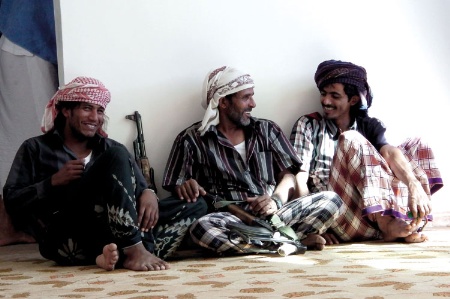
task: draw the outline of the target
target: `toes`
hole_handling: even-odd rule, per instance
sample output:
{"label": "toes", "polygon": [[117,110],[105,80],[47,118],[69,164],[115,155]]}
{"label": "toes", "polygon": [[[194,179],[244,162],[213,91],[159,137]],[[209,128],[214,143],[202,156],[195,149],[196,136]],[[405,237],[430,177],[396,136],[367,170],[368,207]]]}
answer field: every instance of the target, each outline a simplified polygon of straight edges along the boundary
{"label": "toes", "polygon": [[410,235],[406,237],[405,238],[405,242],[410,243],[419,243],[424,242],[428,240],[428,237],[425,235],[424,234],[415,232]]}

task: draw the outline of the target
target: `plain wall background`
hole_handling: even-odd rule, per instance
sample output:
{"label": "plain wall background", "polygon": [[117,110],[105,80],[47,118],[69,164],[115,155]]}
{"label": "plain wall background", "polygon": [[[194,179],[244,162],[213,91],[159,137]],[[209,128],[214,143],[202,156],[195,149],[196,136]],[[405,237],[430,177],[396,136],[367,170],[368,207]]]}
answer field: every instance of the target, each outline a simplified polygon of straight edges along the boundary
{"label": "plain wall background", "polygon": [[[318,93],[313,78],[317,65],[324,60],[333,59],[349,61],[366,67],[374,98],[370,114],[381,119],[387,126],[393,144],[397,144],[407,137],[419,135],[427,139],[434,149],[445,182],[449,175],[449,162],[445,162],[447,121],[450,102],[448,95],[450,55],[450,1],[444,0],[339,1],[329,0],[237,0],[219,1],[197,0],[132,0],[56,0],[60,81],[65,84],[77,76],[90,76],[101,80],[112,93],[112,100],[106,111],[110,118],[108,129],[109,136],[123,143],[132,151],[132,142],[136,136],[135,123],[124,118],[136,110],[142,114],[147,153],[155,173],[160,198],[168,195],[160,186],[165,165],[174,139],[181,130],[203,117],[204,111],[200,104],[204,77],[210,69],[225,65],[234,66],[251,74],[255,81],[255,98],[257,106],[253,111],[253,116],[275,120],[288,136],[294,123],[300,115],[320,110]],[[448,193],[445,187],[433,197],[435,210],[449,209],[444,195]]]}

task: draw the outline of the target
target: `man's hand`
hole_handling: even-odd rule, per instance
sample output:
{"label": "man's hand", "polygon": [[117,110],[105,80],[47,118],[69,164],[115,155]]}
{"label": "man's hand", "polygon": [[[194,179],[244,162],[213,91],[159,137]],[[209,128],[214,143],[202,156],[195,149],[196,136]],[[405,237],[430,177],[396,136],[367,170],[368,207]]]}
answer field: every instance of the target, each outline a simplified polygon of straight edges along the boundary
{"label": "man's hand", "polygon": [[181,200],[185,200],[188,202],[196,202],[197,198],[201,195],[203,196],[207,194],[203,187],[200,186],[195,179],[189,179],[181,185],[176,187],[175,190],[178,196]]}
{"label": "man's hand", "polygon": [[416,182],[408,186],[408,206],[410,211],[412,215],[413,220],[411,222],[412,225],[419,225],[426,216],[430,214],[432,210],[432,206],[431,201],[429,197],[424,190],[419,181]]}
{"label": "man's hand", "polygon": [[248,197],[247,200],[248,203],[250,208],[255,215],[266,216],[274,214],[278,209],[277,208],[276,203],[272,200],[270,196],[266,194],[265,194],[261,196],[252,197]]}
{"label": "man's hand", "polygon": [[138,200],[138,225],[141,230],[146,232],[153,228],[156,224],[159,218],[159,214],[158,199],[157,195],[149,189],[145,189]]}
{"label": "man's hand", "polygon": [[60,170],[51,177],[51,182],[52,186],[57,186],[66,185],[72,181],[81,178],[85,166],[84,163],[84,159],[79,159],[75,160],[71,160],[66,163]]}

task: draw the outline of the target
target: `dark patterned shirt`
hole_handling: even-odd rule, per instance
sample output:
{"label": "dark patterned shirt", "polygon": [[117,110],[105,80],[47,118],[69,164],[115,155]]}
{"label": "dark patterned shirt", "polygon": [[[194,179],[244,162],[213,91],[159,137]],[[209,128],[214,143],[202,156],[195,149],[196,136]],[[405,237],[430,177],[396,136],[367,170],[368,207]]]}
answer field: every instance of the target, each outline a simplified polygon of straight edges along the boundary
{"label": "dark patterned shirt", "polygon": [[202,137],[198,132],[201,122],[197,122],[180,133],[175,140],[166,167],[163,180],[163,188],[169,191],[174,191],[175,187],[182,184],[187,180],[193,178],[209,193],[216,194],[228,200],[243,200],[250,196],[267,194],[271,195],[276,187],[278,176],[281,171],[288,170],[295,174],[297,173],[301,164],[288,139],[279,127],[274,122],[261,119],[252,118],[249,126],[244,127],[245,137],[246,158],[245,162],[240,154],[224,135],[212,125]]}
{"label": "dark patterned shirt", "polygon": [[[57,211],[64,202],[67,197],[67,192],[70,192],[71,185],[63,186],[51,186],[51,176],[64,166],[67,161],[77,159],[76,155],[63,144],[63,140],[57,131],[50,131],[49,133],[28,139],[21,146],[16,154],[7,180],[3,190],[5,205],[15,224],[19,226],[23,226],[31,221],[31,218],[38,218],[40,222],[45,224],[53,212]],[[85,168],[86,171],[98,158],[106,149],[112,146],[124,146],[114,140],[97,135],[91,141],[89,146],[92,150],[91,158]],[[136,175],[136,197],[137,199],[146,187],[146,181],[135,162],[134,171]],[[29,230],[25,225],[24,229]]]}
{"label": "dark patterned shirt", "polygon": [[[299,158],[302,162],[301,170],[309,173],[308,187],[311,192],[324,191],[328,188],[330,170],[340,132],[334,122],[323,118],[320,113],[316,112],[311,114],[305,115],[299,118],[293,127],[290,138],[292,144],[298,154]],[[356,130],[364,136],[379,151],[383,145],[388,144],[385,137],[386,128],[380,120],[366,116],[367,117],[357,117],[349,129]]]}

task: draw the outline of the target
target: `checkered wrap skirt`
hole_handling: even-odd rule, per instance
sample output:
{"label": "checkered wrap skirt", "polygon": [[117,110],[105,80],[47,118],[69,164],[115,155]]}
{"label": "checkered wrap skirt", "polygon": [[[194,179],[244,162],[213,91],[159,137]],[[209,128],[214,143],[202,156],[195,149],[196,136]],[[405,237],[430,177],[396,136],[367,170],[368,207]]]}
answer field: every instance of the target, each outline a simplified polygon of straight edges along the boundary
{"label": "checkered wrap skirt", "polygon": [[[335,222],[339,215],[342,204],[342,200],[333,192],[326,191],[308,195],[291,201],[286,204],[276,213],[285,224],[291,226],[301,240],[311,233],[322,234]],[[202,217],[193,223],[190,229],[192,240],[199,245],[219,253],[238,251],[240,250],[229,239],[229,230],[226,225],[231,222],[238,223],[243,223],[241,219],[228,212],[215,212]]]}
{"label": "checkered wrap skirt", "polygon": [[[389,215],[407,220],[408,204],[408,190],[406,185],[394,176],[386,161],[372,145],[360,133],[353,131],[347,131],[340,135],[330,174],[330,181],[328,189],[336,192],[344,201],[343,212],[331,229],[342,241],[358,241],[382,238],[381,232],[378,228],[371,214],[380,212],[384,215]],[[414,174],[421,184],[426,193],[430,195],[440,189],[443,185],[439,170],[435,164],[433,152],[420,138],[414,138],[406,141],[399,146],[411,166]],[[433,220],[430,215],[429,220]]]}

